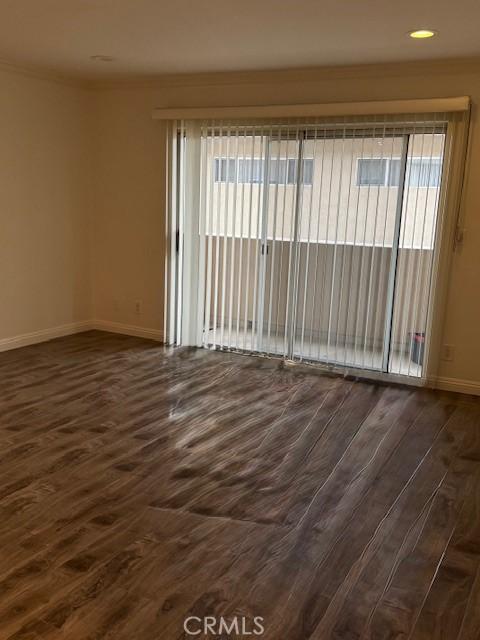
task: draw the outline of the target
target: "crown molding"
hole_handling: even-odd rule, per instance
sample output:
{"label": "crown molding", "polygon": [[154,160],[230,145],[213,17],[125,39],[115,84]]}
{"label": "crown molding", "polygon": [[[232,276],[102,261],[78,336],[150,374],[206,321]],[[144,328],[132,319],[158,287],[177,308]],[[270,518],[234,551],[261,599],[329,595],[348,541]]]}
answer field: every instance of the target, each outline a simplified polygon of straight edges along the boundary
{"label": "crown molding", "polygon": [[125,89],[192,87],[207,87],[235,85],[259,85],[285,83],[315,83],[321,81],[354,78],[410,76],[458,74],[480,74],[480,58],[457,58],[453,59],[440,59],[420,61],[338,66],[325,66],[301,68],[245,71],[168,74],[147,75],[134,77],[128,76],[89,80],[90,88],[98,90]]}
{"label": "crown molding", "polygon": [[236,85],[295,84],[301,84],[353,78],[388,77],[459,74],[480,74],[480,57],[460,58],[438,59],[420,61],[349,65],[306,67],[286,69],[187,73],[171,74],[154,74],[148,75],[120,74],[101,78],[76,76],[57,72],[53,70],[34,65],[19,64],[0,58],[0,71],[4,71],[72,87],[100,91],[107,90],[190,87],[210,87]]}
{"label": "crown molding", "polygon": [[49,69],[34,65],[22,65],[0,58],[0,71],[13,74],[21,75],[35,79],[54,83],[75,88],[92,89],[92,81],[81,78],[77,78],[66,74],[61,74]]}

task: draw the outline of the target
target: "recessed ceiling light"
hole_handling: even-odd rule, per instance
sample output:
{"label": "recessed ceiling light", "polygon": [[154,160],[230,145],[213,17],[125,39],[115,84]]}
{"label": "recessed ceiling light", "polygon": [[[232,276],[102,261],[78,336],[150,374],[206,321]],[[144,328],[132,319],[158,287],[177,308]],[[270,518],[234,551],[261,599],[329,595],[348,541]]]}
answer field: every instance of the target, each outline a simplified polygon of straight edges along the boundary
{"label": "recessed ceiling light", "polygon": [[113,57],[106,55],[96,54],[98,55],[94,55],[90,56],[90,59],[97,62],[111,62],[115,59]]}
{"label": "recessed ceiling light", "polygon": [[437,32],[433,30],[429,29],[420,29],[416,30],[410,31],[408,35],[412,38],[417,39],[423,39],[430,38],[435,36]]}

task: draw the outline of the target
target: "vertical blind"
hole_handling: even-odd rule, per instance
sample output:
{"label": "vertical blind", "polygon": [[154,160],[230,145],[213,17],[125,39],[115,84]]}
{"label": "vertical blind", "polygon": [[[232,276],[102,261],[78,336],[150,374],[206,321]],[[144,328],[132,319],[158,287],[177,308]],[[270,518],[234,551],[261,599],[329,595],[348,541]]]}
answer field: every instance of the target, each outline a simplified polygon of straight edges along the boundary
{"label": "vertical blind", "polygon": [[171,249],[179,259],[169,265],[167,276],[172,304],[169,319],[177,343],[279,356],[293,360],[421,377],[429,336],[433,268],[439,225],[440,202],[448,176],[449,157],[447,139],[449,114],[432,114],[259,121],[225,120],[180,121],[171,124],[170,165]]}

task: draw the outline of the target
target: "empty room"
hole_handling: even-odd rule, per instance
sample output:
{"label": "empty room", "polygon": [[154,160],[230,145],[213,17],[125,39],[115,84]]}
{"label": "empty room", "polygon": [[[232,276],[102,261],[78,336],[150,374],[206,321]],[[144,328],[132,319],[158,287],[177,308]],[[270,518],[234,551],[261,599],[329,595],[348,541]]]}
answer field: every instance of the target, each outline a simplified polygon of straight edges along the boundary
{"label": "empty room", "polygon": [[0,640],[163,640],[263,638],[267,640],[471,640],[480,638],[480,229],[480,5],[472,0],[402,3],[319,0],[244,2],[145,0],[3,0],[0,13]]}

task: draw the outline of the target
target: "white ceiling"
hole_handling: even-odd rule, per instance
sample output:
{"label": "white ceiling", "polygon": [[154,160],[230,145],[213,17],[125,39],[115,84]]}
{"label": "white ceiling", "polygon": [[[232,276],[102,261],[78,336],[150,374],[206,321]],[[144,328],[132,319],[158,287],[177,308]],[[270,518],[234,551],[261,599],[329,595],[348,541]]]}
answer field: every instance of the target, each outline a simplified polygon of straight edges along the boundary
{"label": "white ceiling", "polygon": [[[319,0],[0,0],[0,58],[11,63],[37,67],[87,79],[107,77],[174,73],[286,68],[480,56],[480,0]],[[414,41],[406,36],[407,31],[422,27],[437,29],[440,35],[430,40]],[[89,57],[97,54],[113,56],[115,60],[110,63],[93,62]]]}

